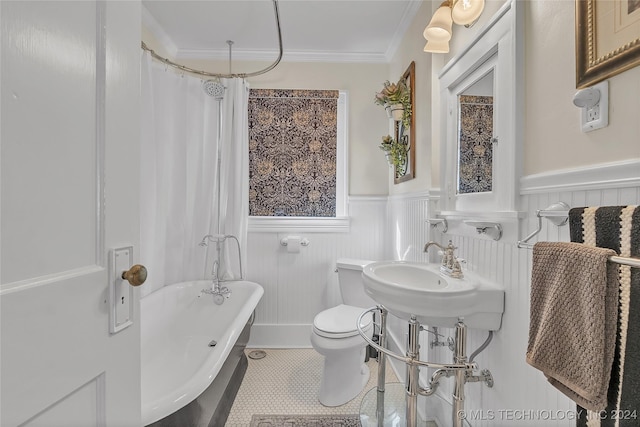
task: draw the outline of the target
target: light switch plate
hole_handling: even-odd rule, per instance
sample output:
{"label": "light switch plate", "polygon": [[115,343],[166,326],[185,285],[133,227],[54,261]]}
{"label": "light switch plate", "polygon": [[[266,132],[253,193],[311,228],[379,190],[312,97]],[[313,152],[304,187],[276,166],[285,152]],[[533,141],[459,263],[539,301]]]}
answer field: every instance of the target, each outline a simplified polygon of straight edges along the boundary
{"label": "light switch plate", "polygon": [[110,255],[110,284],[109,288],[110,302],[110,332],[114,334],[133,324],[133,287],[126,280],[122,279],[122,272],[127,271],[133,264],[133,247],[129,246],[111,250]]}

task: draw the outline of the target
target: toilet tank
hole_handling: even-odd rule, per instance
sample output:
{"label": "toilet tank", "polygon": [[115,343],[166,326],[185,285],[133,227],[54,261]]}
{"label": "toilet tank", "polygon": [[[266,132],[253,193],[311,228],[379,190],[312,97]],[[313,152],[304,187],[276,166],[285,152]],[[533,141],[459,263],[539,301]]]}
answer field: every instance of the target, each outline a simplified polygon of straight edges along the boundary
{"label": "toilet tank", "polygon": [[337,260],[336,264],[338,272],[338,280],[343,303],[349,305],[366,308],[370,308],[378,304],[366,294],[364,288],[364,283],[362,277],[363,267],[374,261],[367,260],[342,258]]}

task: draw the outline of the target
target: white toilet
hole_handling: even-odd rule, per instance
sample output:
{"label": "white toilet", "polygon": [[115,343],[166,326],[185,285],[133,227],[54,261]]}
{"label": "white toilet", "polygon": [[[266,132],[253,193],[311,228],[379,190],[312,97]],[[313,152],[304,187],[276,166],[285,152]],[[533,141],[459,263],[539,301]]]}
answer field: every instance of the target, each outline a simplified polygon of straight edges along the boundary
{"label": "white toilet", "polygon": [[[314,318],[313,331],[311,335],[311,342],[314,349],[325,357],[324,368],[318,397],[321,404],[328,406],[337,406],[345,404],[360,393],[368,381],[369,377],[369,367],[364,363],[367,344],[356,328],[357,319],[364,310],[377,305],[364,291],[362,275],[363,267],[373,261],[350,259],[339,259],[337,263],[338,279],[343,303],[335,307],[322,311]],[[362,320],[361,327],[370,338],[373,333],[372,313],[368,313]]]}

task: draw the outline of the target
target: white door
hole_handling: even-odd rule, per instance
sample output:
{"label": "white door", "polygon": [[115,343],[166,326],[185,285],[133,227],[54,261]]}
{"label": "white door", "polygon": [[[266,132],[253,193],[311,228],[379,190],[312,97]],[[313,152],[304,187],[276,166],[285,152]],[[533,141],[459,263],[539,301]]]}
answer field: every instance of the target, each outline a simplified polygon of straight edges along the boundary
{"label": "white door", "polygon": [[138,221],[140,3],[128,1],[0,1],[1,41],[1,248],[0,323],[1,365],[0,426],[24,426],[71,427],[140,426],[140,339],[138,290],[132,292],[133,324],[112,335],[109,328],[108,263],[111,248],[133,246],[137,258]]}

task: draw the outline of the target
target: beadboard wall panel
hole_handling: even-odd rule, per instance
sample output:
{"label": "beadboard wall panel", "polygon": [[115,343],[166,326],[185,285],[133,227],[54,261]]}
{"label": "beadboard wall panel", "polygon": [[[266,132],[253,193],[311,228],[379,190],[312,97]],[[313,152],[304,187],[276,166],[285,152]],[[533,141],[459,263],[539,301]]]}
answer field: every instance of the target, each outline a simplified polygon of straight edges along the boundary
{"label": "beadboard wall panel", "polygon": [[[505,310],[501,329],[494,333],[491,344],[475,358],[479,367],[490,369],[496,384],[491,389],[480,383],[468,383],[465,388],[466,397],[465,406],[476,419],[470,421],[473,426],[501,426],[522,425],[575,426],[575,404],[547,382],[543,374],[526,363],[525,358],[528,337],[531,260],[531,250],[517,248],[515,244],[496,242],[484,236],[461,236],[424,228],[428,213],[436,209],[435,203],[427,195],[421,200],[417,197],[390,197],[388,212],[390,225],[389,236],[394,251],[388,255],[396,259],[424,262],[426,257],[414,248],[431,238],[445,244],[450,238],[458,248],[457,255],[467,261],[465,268],[504,286],[506,291]],[[613,188],[609,182],[598,190],[591,182],[588,190],[560,191],[551,191],[545,186],[546,193],[529,191],[521,197],[521,209],[528,214],[521,222],[521,238],[538,228],[536,211],[562,200],[571,207],[640,204],[640,186]],[[451,421],[451,397],[453,390],[452,379],[443,378],[436,397],[420,398],[419,411],[441,421],[446,427]],[[446,347],[428,348],[433,335],[423,332],[420,340],[422,360],[450,362],[453,354]],[[543,219],[541,233],[531,241],[569,241],[568,225],[558,227]],[[393,348],[405,348],[407,324],[391,318],[389,322]],[[469,355],[486,340],[486,331],[469,330],[467,350]],[[421,373],[421,386],[426,385],[433,371],[422,368]],[[440,328],[439,332],[446,336],[454,336],[454,329]],[[404,367],[393,364],[400,377],[404,377]],[[429,209],[420,210],[415,206],[429,206]],[[431,256],[431,260],[438,261],[440,256]],[[449,406],[441,404],[443,400],[449,402]]]}
{"label": "beadboard wall panel", "polygon": [[[495,333],[489,346],[475,358],[480,368],[491,369],[495,382],[493,389],[479,383],[467,383],[465,407],[470,411],[474,411],[478,418],[472,421],[473,426],[508,426],[517,425],[574,426],[575,404],[549,384],[542,373],[526,364],[525,357],[528,336],[531,250],[517,248],[513,242],[496,242],[484,236],[444,234],[428,226],[427,220],[437,209],[437,192],[415,193],[381,198],[355,197],[350,200],[350,233],[302,233],[311,243],[298,254],[288,254],[278,241],[289,233],[249,233],[248,279],[260,283],[266,291],[256,311],[256,321],[249,346],[258,347],[310,347],[309,339],[313,317],[319,312],[340,302],[335,262],[340,257],[378,259],[400,259],[422,262],[439,262],[440,256],[435,252],[426,255],[421,251],[428,240],[435,240],[445,244],[450,238],[458,248],[458,256],[466,260],[465,268],[503,285],[506,291],[505,310],[501,329]],[[537,228],[536,211],[558,201],[563,201],[571,207],[640,204],[640,185],[630,186],[626,180],[617,188],[608,180],[600,189],[591,181],[587,187],[577,182],[570,187],[560,184],[555,188],[548,185],[524,189],[520,201],[520,210],[528,214],[520,222],[520,239]],[[420,412],[441,421],[442,427],[450,424],[451,416],[452,378],[443,378],[436,397],[420,398]],[[433,335],[423,331],[420,341],[422,360],[450,362],[453,354],[446,347],[428,348]],[[407,329],[406,322],[389,316],[390,348],[404,353]],[[569,241],[568,226],[558,227],[543,219],[542,232],[531,241]],[[469,330],[467,350],[469,355],[485,341],[488,332]],[[425,386],[433,371],[422,368],[421,383]],[[404,365],[392,361],[396,372],[402,379],[405,374]],[[439,332],[445,337],[454,335],[453,329],[440,328]],[[549,182],[554,182],[553,177],[544,177]],[[542,419],[553,412],[553,418]]]}
{"label": "beadboard wall panel", "polygon": [[424,246],[428,240],[428,231],[429,227],[427,223],[429,198],[427,193],[411,193],[413,194],[389,196],[387,209],[389,221],[387,225],[388,241],[385,254],[387,259],[419,261],[427,262],[427,254],[422,253]]}
{"label": "beadboard wall panel", "polygon": [[[341,302],[336,271],[336,260],[340,258],[368,259],[373,261],[385,259],[384,247],[387,203],[386,197],[351,197],[349,201],[350,225],[349,232],[250,232],[248,236],[248,258],[247,278],[261,284],[266,291],[256,310],[256,316],[249,347],[310,347],[309,339],[314,317],[321,311]],[[290,253],[279,241],[289,235],[297,235],[309,240],[309,245],[300,247],[300,253]]]}

